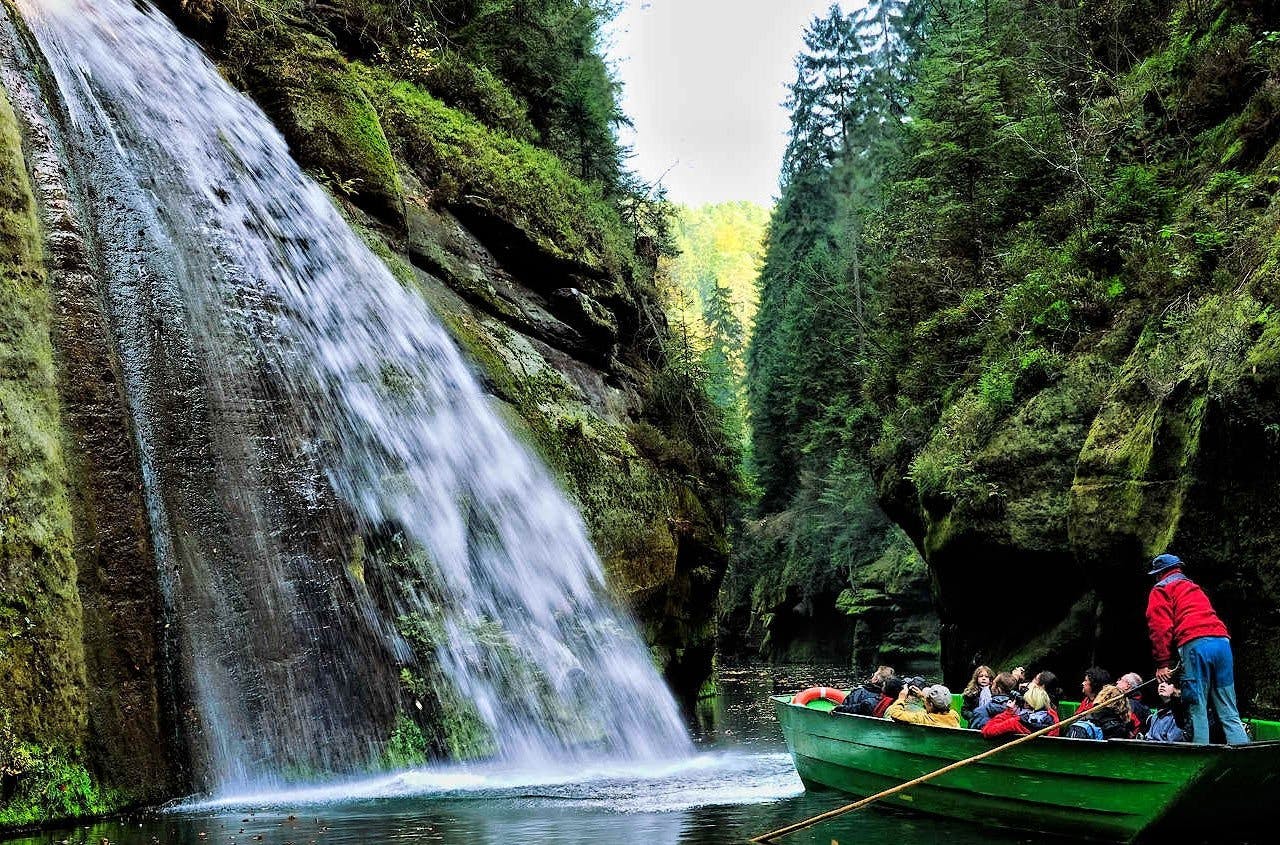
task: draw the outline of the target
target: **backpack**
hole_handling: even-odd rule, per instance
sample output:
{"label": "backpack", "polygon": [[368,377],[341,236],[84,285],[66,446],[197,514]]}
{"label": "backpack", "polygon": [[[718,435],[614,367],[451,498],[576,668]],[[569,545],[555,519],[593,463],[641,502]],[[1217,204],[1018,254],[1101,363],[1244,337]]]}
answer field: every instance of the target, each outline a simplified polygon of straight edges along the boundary
{"label": "backpack", "polygon": [[1102,741],[1104,737],[1102,730],[1094,723],[1086,720],[1082,720],[1074,723],[1069,726],[1065,735],[1071,738],[1095,740]]}
{"label": "backpack", "polygon": [[1020,718],[1023,725],[1032,732],[1053,726],[1057,721],[1053,714],[1042,710],[1040,711],[1022,711]]}

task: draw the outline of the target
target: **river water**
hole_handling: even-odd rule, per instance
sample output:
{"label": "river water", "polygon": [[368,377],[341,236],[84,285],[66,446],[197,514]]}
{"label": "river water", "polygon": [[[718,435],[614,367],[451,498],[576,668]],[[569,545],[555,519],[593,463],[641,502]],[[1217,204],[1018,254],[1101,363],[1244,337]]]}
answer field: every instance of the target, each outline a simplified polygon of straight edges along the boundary
{"label": "river water", "polygon": [[[850,671],[800,667],[732,666],[720,670],[720,696],[702,701],[688,718],[699,749],[689,762],[658,766],[588,763],[571,770],[522,771],[476,767],[425,770],[286,793],[220,799],[215,805],[189,805],[132,819],[110,821],[13,840],[9,845],[101,845],[105,842],[144,845],[255,845],[353,845],[357,843],[473,843],[480,845],[557,842],[566,845],[705,845],[734,843],[838,806],[848,799],[834,793],[804,793],[786,750],[767,695],[819,683],[848,686]],[[968,824],[937,821],[885,810],[851,815],[783,840],[790,845],[813,845],[876,841],[947,841],[953,845],[1046,841],[1044,836],[1017,835]]]}

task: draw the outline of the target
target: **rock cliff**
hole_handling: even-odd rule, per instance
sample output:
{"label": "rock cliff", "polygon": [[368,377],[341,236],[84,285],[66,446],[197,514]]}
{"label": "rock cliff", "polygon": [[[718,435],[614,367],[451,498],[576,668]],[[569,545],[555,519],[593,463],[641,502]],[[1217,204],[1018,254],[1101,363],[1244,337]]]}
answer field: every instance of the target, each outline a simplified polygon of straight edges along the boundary
{"label": "rock cliff", "polygon": [[[1275,642],[1280,596],[1276,583],[1277,401],[1280,394],[1276,307],[1280,284],[1276,167],[1280,164],[1280,85],[1272,36],[1258,4],[1221,2],[1194,9],[1188,4],[1153,4],[1157,28],[1116,30],[1135,53],[1116,73],[1115,83],[1081,108],[1087,186],[1065,186],[1028,219],[1001,232],[999,251],[961,302],[925,316],[902,336],[911,348],[884,402],[914,409],[887,421],[875,448],[881,502],[920,546],[934,575],[948,679],[960,682],[975,663],[1039,665],[1073,673],[1098,660],[1114,671],[1152,671],[1143,613],[1150,582],[1143,566],[1154,554],[1172,550],[1188,561],[1188,574],[1205,587],[1234,634],[1238,679],[1247,710],[1260,714],[1280,711]],[[940,371],[963,373],[955,383],[938,385]],[[926,406],[941,410],[922,425]]]}
{"label": "rock cliff", "polygon": [[[228,12],[233,4],[175,3],[166,9],[273,118],[293,150],[400,280],[428,300],[468,356],[509,424],[547,461],[582,512],[617,596],[635,610],[656,661],[679,692],[695,691],[710,671],[714,637],[713,600],[724,570],[730,465],[716,433],[699,424],[705,396],[665,366],[666,323],[652,283],[656,246],[630,240],[614,206],[593,185],[571,176],[553,155],[529,143],[528,122],[490,75],[462,66],[484,89],[470,110],[445,104],[438,64],[390,66],[360,50],[360,3],[259,26]],[[137,451],[89,247],[80,237],[35,107],[15,109],[0,101],[0,256],[5,282],[0,298],[4,359],[0,372],[0,500],[4,522],[0,550],[0,669],[9,679],[0,725],[0,828],[86,815],[171,796],[188,787],[181,736],[191,720],[181,696],[181,661],[164,622]],[[5,31],[8,59],[26,42],[18,22]]]}

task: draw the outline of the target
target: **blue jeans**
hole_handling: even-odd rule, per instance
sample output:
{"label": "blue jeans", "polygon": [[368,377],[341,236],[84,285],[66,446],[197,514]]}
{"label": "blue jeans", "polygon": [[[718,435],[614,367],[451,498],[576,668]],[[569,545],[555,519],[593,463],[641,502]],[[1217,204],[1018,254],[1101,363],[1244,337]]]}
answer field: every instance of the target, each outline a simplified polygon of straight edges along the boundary
{"label": "blue jeans", "polygon": [[1239,715],[1234,688],[1233,659],[1229,638],[1224,637],[1200,637],[1192,640],[1179,648],[1183,674],[1182,696],[1188,707],[1191,723],[1191,741],[1200,744],[1209,744],[1208,708],[1212,707],[1222,725],[1229,745],[1247,744],[1249,739]]}

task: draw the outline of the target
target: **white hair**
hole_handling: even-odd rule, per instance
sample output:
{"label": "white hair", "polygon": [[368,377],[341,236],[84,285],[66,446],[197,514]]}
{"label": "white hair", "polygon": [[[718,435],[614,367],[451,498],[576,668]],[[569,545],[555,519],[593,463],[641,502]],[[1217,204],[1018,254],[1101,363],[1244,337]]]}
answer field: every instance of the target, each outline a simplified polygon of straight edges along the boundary
{"label": "white hair", "polygon": [[1142,686],[1143,680],[1141,676],[1135,672],[1131,672],[1122,676],[1121,680],[1124,680],[1128,685],[1130,690],[1136,689]]}

